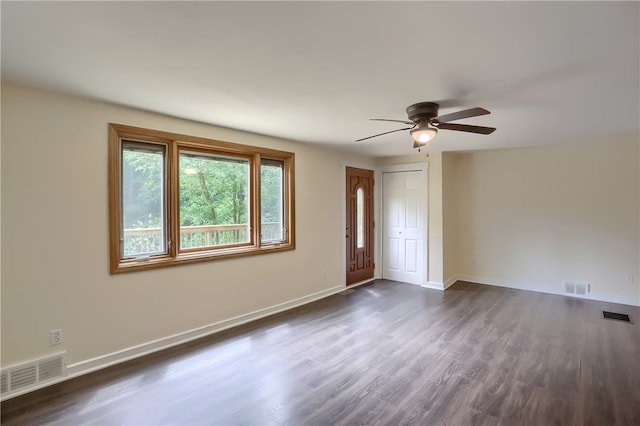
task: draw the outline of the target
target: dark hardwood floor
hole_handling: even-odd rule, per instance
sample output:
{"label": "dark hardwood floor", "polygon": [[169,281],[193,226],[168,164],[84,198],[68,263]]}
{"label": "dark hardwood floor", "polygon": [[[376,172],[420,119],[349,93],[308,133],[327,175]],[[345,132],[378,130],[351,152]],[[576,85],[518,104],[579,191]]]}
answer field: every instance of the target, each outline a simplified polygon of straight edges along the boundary
{"label": "dark hardwood floor", "polygon": [[[299,425],[368,424],[411,425],[640,425],[640,308],[459,282],[444,293],[382,279],[308,305],[177,347],[5,401],[2,405],[3,425],[53,424],[58,425],[260,425],[283,424]],[[630,314],[635,325],[601,318],[602,309]]]}

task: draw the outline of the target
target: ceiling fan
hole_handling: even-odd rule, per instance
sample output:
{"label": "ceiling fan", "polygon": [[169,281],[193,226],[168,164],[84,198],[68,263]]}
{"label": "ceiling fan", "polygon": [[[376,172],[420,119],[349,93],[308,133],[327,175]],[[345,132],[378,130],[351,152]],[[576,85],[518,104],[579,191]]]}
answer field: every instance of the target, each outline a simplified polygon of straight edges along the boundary
{"label": "ceiling fan", "polygon": [[419,148],[425,145],[432,140],[440,129],[451,130],[482,134],[492,134],[497,128],[463,124],[449,123],[460,119],[490,114],[490,111],[479,107],[472,108],[438,116],[439,104],[431,102],[420,102],[410,106],[406,109],[409,121],[404,120],[384,119],[370,119],[373,121],[385,121],[403,123],[411,126],[382,133],[355,140],[358,142],[391,133],[407,130],[411,130],[410,133],[414,141],[413,148]]}

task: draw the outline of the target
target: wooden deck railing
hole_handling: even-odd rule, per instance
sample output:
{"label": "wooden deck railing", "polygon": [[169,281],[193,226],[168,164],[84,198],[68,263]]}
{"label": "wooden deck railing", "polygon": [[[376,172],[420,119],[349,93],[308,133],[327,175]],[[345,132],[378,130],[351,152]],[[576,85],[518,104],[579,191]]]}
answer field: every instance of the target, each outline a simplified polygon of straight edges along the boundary
{"label": "wooden deck railing", "polygon": [[[206,247],[241,243],[249,241],[249,224],[230,224],[224,225],[186,226],[180,228],[180,248]],[[157,252],[162,251],[162,228],[133,228],[124,230],[124,252],[131,255]],[[262,240],[279,239],[281,234],[281,223],[262,223]]]}

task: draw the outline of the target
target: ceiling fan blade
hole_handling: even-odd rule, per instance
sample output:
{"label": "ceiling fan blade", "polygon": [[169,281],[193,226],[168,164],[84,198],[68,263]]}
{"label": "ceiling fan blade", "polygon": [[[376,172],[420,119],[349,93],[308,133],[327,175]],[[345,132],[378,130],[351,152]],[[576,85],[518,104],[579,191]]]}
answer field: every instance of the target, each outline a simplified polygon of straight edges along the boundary
{"label": "ceiling fan blade", "polygon": [[462,124],[448,123],[440,123],[436,125],[438,129],[442,129],[460,131],[474,133],[483,134],[487,135],[493,133],[496,129],[496,128],[480,126]]}
{"label": "ceiling fan blade", "polygon": [[415,124],[411,121],[401,120],[390,119],[372,118],[371,121],[380,121],[395,122],[402,123],[410,125]]}
{"label": "ceiling fan blade", "polygon": [[391,133],[397,132],[400,131],[409,130],[413,128],[414,127],[408,127],[406,128],[398,129],[382,133],[367,137],[356,140],[355,142],[358,142],[373,138]]}
{"label": "ceiling fan blade", "polygon": [[441,123],[445,123],[461,119],[466,118],[490,114],[490,111],[479,107],[469,109],[460,111],[435,117],[431,120],[433,124]]}

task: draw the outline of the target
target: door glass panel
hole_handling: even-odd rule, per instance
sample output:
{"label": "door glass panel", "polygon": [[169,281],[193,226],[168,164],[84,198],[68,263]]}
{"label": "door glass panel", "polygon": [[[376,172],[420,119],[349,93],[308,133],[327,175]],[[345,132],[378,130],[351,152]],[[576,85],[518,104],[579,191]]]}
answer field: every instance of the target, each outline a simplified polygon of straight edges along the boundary
{"label": "door glass panel", "polygon": [[364,192],[362,188],[358,188],[356,194],[356,207],[357,213],[356,212],[357,227],[356,225],[357,233],[357,249],[364,248]]}

